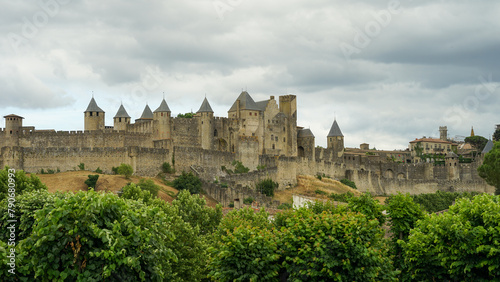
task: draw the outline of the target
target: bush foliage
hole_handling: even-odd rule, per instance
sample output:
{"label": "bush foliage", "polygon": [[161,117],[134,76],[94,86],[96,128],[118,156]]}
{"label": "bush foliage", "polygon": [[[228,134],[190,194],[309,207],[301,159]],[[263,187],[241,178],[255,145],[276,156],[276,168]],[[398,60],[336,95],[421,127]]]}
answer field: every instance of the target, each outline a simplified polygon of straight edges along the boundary
{"label": "bush foliage", "polygon": [[197,194],[201,192],[202,183],[200,179],[191,172],[187,173],[183,171],[181,175],[173,181],[173,187],[177,189],[178,190],[186,190],[190,192],[192,194]]}
{"label": "bush foliage", "polygon": [[130,165],[122,163],[116,170],[117,173],[124,176],[128,179],[133,173],[133,169]]}

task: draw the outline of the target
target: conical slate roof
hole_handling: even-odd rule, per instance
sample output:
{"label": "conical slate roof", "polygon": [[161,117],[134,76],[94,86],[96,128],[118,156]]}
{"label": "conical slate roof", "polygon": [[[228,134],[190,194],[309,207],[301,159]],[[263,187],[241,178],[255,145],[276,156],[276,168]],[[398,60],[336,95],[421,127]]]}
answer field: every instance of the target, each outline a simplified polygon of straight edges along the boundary
{"label": "conical slate roof", "polygon": [[92,98],[85,112],[105,112],[99,107],[98,107],[96,102],[94,98],[92,96]]}
{"label": "conical slate roof", "polygon": [[492,140],[488,140],[488,141],[484,148],[482,152],[482,154],[485,154],[492,150],[492,149],[494,145],[493,141]]}
{"label": "conical slate roof", "polygon": [[116,118],[130,118],[130,117],[124,107],[123,104],[119,107],[119,108],[115,116],[113,117]]}
{"label": "conical slate roof", "polygon": [[153,114],[149,106],[147,104],[140,118],[141,119],[153,119]]}
{"label": "conical slate roof", "polygon": [[159,107],[154,111],[155,113],[158,112],[171,112],[171,111],[168,106],[168,105],[165,100],[166,99],[163,99]]}
{"label": "conical slate roof", "polygon": [[341,131],[336,120],[334,120],[334,122],[327,137],[335,137],[339,136],[343,137],[344,136]]}
{"label": "conical slate roof", "polygon": [[240,101],[240,110],[260,110],[256,103],[248,93],[249,92],[243,91],[239,96],[230,109],[229,112],[238,110],[237,109],[237,101]]}
{"label": "conical slate roof", "polygon": [[213,111],[206,97],[205,98],[200,108],[197,113],[204,112],[212,112],[213,114]]}
{"label": "conical slate roof", "polygon": [[298,135],[299,138],[306,137],[315,137],[310,129],[301,129],[303,130],[299,130],[297,135]]}

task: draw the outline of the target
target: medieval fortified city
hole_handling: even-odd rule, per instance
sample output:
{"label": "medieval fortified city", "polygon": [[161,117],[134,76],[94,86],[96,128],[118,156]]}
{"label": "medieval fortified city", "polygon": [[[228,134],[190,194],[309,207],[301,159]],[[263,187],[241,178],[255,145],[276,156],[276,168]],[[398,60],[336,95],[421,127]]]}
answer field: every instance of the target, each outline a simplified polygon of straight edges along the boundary
{"label": "medieval fortified city", "polygon": [[[0,164],[37,174],[42,170],[73,171],[78,164],[84,163],[87,169],[93,171],[99,167],[104,173],[111,173],[113,167],[123,163],[131,165],[136,174],[144,176],[154,176],[160,173],[163,162],[174,162],[176,171],[191,171],[205,182],[210,195],[226,206],[235,199],[254,196],[252,189],[235,189],[239,187],[251,188],[261,179],[269,178],[278,183],[281,190],[297,185],[297,175],[326,175],[336,179],[348,179],[356,183],[359,189],[378,195],[393,194],[398,192],[416,194],[443,191],[456,192],[471,191],[493,193],[495,188],[489,185],[478,175],[477,170],[485,153],[492,149],[494,143],[490,140],[480,152],[469,146],[449,140],[446,125],[439,128],[440,138],[418,138],[410,141],[407,150],[382,151],[370,149],[368,143],[361,144],[359,148],[344,148],[344,134],[335,119],[327,136],[327,148],[316,146],[314,132],[297,124],[297,99],[296,95],[271,96],[266,100],[256,102],[247,91],[242,91],[228,111],[228,117],[216,117],[207,98],[203,100],[199,109],[191,118],[173,117],[165,98],[153,112],[147,104],[139,118],[133,120],[123,105],[118,106],[112,126],[105,125],[105,111],[100,108],[93,96],[83,114],[84,131],[37,130],[34,126],[23,126],[23,117],[15,114],[5,115],[5,126],[0,135]],[[236,159],[253,172],[240,175],[229,175],[222,168],[229,167]],[[221,189],[212,183],[221,178],[233,185],[227,189]],[[443,157],[436,159],[421,157],[435,154]]]}

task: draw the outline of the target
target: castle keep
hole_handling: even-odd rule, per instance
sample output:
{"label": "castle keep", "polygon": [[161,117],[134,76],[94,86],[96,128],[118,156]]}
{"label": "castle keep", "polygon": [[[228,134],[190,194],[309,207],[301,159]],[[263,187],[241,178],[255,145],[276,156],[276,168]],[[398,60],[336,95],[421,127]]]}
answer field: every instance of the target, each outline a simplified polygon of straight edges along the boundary
{"label": "castle keep", "polygon": [[[113,126],[105,126],[105,114],[93,97],[84,113],[84,131],[70,131],[38,130],[31,126],[23,126],[23,117],[13,114],[5,116],[5,127],[0,133],[0,166],[9,166],[29,172],[38,172],[50,169],[63,171],[76,169],[79,163],[85,163],[86,169],[93,170],[99,168],[110,174],[111,168],[123,163],[131,164],[137,174],[154,176],[159,172],[162,164],[168,162],[174,164],[177,171],[193,171],[207,182],[212,182],[216,178],[224,178],[230,183],[250,186],[260,179],[269,177],[278,182],[281,188],[295,185],[297,175],[325,174],[335,178],[348,178],[356,182],[360,189],[380,193],[393,193],[397,191],[414,193],[431,192],[438,190],[458,190],[493,191],[475,172],[479,162],[466,164],[458,163],[458,156],[451,154],[447,155],[445,163],[441,165],[430,163],[416,163],[412,161],[415,157],[413,151],[370,151],[367,144],[361,144],[360,149],[344,148],[344,135],[335,119],[327,137],[327,148],[316,147],[314,134],[308,129],[297,126],[297,99],[295,95],[273,96],[266,100],[257,102],[244,90],[228,110],[228,117],[216,117],[207,98],[203,100],[199,109],[192,118],[173,117],[165,98],[153,112],[147,104],[140,118],[133,120],[121,104],[113,118]],[[261,169],[245,175],[227,175],[220,167],[230,167],[234,160],[240,161],[252,170]]]}

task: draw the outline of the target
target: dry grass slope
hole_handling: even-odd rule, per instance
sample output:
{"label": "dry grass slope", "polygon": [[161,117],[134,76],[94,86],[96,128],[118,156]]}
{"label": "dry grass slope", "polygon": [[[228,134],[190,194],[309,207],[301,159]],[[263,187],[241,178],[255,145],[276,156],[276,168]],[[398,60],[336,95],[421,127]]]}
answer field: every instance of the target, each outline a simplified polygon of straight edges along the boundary
{"label": "dry grass slope", "polygon": [[[328,195],[332,193],[341,194],[345,193],[350,192],[357,196],[363,194],[359,191],[341,183],[335,180],[327,178],[323,178],[320,180],[314,176],[306,175],[302,175],[297,177],[298,184],[296,187],[282,191],[277,191],[274,198],[282,203],[285,202],[292,203],[292,195],[301,195],[310,197],[323,198],[327,198]],[[326,195],[318,194],[316,192],[317,189],[326,193]]]}

